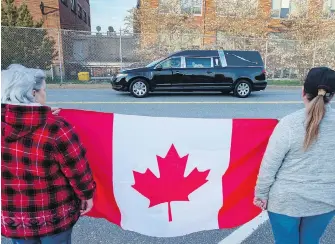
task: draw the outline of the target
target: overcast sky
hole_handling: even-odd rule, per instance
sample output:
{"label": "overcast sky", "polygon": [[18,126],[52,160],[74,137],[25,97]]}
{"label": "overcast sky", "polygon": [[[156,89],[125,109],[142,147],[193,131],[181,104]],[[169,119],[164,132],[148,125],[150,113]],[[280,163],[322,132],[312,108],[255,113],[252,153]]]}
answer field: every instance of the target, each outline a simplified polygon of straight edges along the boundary
{"label": "overcast sky", "polygon": [[96,26],[101,26],[103,32],[108,31],[108,26],[113,26],[115,30],[119,30],[119,29],[124,27],[124,19],[127,14],[127,10],[128,10],[136,6],[138,0],[90,0],[91,12],[91,27],[93,32],[96,31]]}

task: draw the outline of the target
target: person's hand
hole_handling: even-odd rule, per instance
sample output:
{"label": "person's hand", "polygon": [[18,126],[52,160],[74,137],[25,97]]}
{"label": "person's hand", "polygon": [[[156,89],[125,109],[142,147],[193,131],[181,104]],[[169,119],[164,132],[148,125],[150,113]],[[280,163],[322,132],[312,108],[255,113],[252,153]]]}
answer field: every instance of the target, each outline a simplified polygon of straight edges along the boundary
{"label": "person's hand", "polygon": [[81,209],[80,211],[81,215],[85,215],[86,214],[92,209],[93,205],[93,197],[92,199],[86,200],[82,200],[81,203]]}
{"label": "person's hand", "polygon": [[266,210],[267,208],[267,202],[268,202],[267,200],[263,200],[259,198],[255,198],[254,201],[254,205],[255,205],[263,210]]}
{"label": "person's hand", "polygon": [[53,115],[58,115],[61,109],[60,109],[56,107],[52,107],[51,110]]}

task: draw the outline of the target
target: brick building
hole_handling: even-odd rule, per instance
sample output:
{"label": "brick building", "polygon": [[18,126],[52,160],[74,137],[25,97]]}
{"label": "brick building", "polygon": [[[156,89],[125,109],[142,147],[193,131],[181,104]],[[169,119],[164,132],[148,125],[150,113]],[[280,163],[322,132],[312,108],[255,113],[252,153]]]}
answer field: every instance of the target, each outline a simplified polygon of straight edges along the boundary
{"label": "brick building", "polygon": [[[89,0],[28,0],[15,0],[15,2],[18,6],[24,2],[27,4],[29,10],[33,16],[34,20],[38,21],[42,19],[44,20],[44,28],[53,29],[67,29],[72,30],[91,31],[91,24],[90,5]],[[42,14],[41,7],[41,3],[45,6]]]}
{"label": "brick building", "polygon": [[[192,23],[192,27],[184,28],[189,33],[193,33],[193,38],[187,41],[193,43],[196,48],[205,45],[210,45],[214,43],[218,40],[230,35],[254,37],[265,37],[273,34],[278,36],[287,29],[287,23],[291,16],[306,15],[317,12],[320,12],[320,17],[329,21],[335,21],[335,0],[235,0],[139,0],[137,6],[137,12],[155,10],[162,15],[171,14],[171,12],[191,15],[191,19],[187,23]],[[142,44],[155,43],[157,39],[164,40],[166,35],[160,28],[155,28],[157,22],[149,20],[150,15],[146,14],[141,14],[136,21],[136,29],[141,35]],[[239,25],[240,33],[234,32],[234,26]],[[177,37],[182,39],[183,30]]]}
{"label": "brick building", "polygon": [[[37,21],[43,20],[43,28],[48,29],[48,35],[56,42],[55,49],[58,54],[53,60],[53,64],[48,74],[57,77],[66,77],[71,71],[67,64],[64,56],[67,49],[67,46],[71,44],[66,42],[66,36],[69,32],[63,30],[87,31],[88,34],[91,30],[91,21],[90,4],[89,0],[15,0],[15,4],[19,6],[23,3],[27,4],[29,10],[32,15],[34,20]],[[32,36],[34,31],[40,31],[38,30],[32,30]]]}

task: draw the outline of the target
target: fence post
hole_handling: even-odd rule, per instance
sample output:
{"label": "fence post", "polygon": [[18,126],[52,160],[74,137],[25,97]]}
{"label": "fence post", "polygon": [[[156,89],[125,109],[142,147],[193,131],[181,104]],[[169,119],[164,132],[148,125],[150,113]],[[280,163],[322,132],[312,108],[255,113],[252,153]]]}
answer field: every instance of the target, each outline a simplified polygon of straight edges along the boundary
{"label": "fence post", "polygon": [[268,49],[268,39],[266,39],[265,51],[264,64],[265,69],[267,69],[267,63]]}
{"label": "fence post", "polygon": [[[181,34],[180,37],[180,49],[182,50],[184,48],[183,41],[183,34]],[[187,34],[186,33],[186,35],[187,35]]]}
{"label": "fence post", "polygon": [[52,81],[54,81],[54,68],[52,63],[51,65],[51,73]]}
{"label": "fence post", "polygon": [[61,45],[61,29],[58,29],[58,52],[59,58],[58,56],[59,60],[60,76],[60,87],[63,83],[63,72],[62,61],[61,48],[62,50]]}
{"label": "fence post", "polygon": [[292,68],[290,68],[289,73],[289,79],[291,79],[292,73]]}
{"label": "fence post", "polygon": [[122,30],[120,27],[120,46],[119,44],[120,48],[119,52],[120,54],[120,70],[122,70],[123,64],[122,49]]}

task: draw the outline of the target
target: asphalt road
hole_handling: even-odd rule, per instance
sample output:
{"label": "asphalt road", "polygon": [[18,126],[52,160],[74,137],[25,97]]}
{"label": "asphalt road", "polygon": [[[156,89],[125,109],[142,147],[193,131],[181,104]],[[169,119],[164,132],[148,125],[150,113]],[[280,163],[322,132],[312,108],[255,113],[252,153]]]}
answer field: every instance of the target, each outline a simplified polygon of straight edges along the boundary
{"label": "asphalt road", "polygon": [[68,107],[82,109],[138,115],[180,117],[220,118],[232,118],[263,117],[280,118],[291,112],[295,111],[303,106],[300,98],[300,89],[286,89],[278,90],[270,89],[264,92],[259,92],[253,93],[248,99],[241,99],[228,95],[223,95],[219,93],[177,93],[173,94],[169,93],[154,93],[149,97],[142,99],[137,99],[132,97],[127,93],[117,93],[111,90],[106,89],[102,90],[90,90],[86,89],[78,90],[72,90],[53,90],[48,92],[48,100],[52,106]]}
{"label": "asphalt road", "polygon": [[[303,107],[301,100],[301,90],[296,88],[288,89],[274,89],[272,88],[262,92],[253,93],[248,99],[239,99],[231,96],[214,93],[201,94],[197,93],[183,94],[179,93],[175,94],[155,94],[143,99],[137,99],[132,97],[126,93],[119,93],[115,92],[110,89],[57,89],[48,91],[48,101],[51,106],[55,106],[63,108],[71,108],[138,115],[173,117],[223,118],[280,118]],[[217,244],[230,234],[236,229],[205,231],[196,233],[181,237],[173,238],[151,238],[128,231],[124,231],[118,227],[104,220],[100,219],[82,218],[75,227],[73,237],[73,244],[85,243],[92,244],[98,243],[115,244],[186,244],[190,243],[203,244]],[[270,224],[267,222],[253,232],[242,244],[274,244]],[[335,243],[335,219],[329,226],[325,234],[322,239],[321,244],[331,244]],[[1,242],[5,244],[11,243],[7,238],[1,238]]]}

